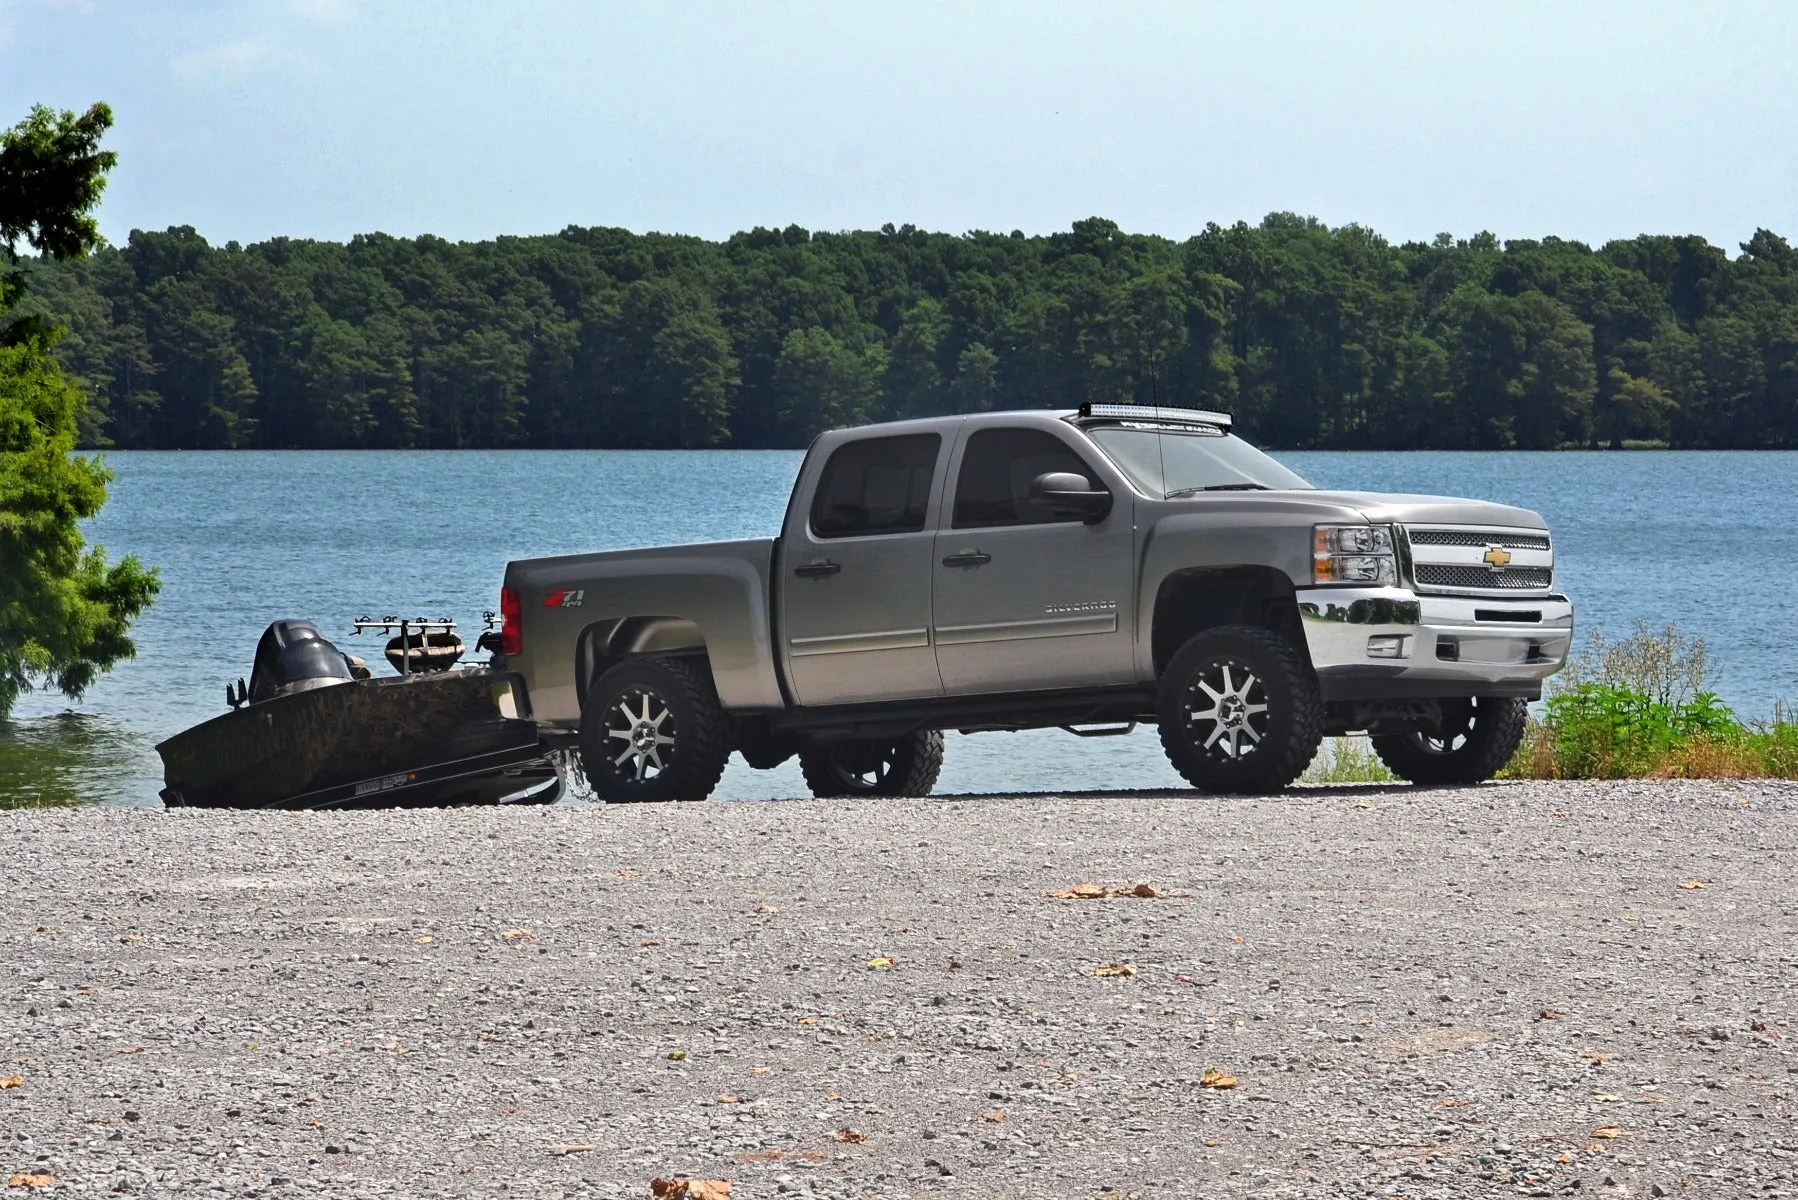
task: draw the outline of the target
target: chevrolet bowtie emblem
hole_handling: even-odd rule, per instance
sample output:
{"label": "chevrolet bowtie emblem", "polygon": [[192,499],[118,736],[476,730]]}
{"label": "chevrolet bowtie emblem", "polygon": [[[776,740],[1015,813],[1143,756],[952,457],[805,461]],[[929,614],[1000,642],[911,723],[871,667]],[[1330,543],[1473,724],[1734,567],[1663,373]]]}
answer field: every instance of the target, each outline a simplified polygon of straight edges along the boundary
{"label": "chevrolet bowtie emblem", "polygon": [[1501,546],[1491,546],[1482,557],[1483,561],[1493,570],[1500,570],[1510,563],[1513,556]]}

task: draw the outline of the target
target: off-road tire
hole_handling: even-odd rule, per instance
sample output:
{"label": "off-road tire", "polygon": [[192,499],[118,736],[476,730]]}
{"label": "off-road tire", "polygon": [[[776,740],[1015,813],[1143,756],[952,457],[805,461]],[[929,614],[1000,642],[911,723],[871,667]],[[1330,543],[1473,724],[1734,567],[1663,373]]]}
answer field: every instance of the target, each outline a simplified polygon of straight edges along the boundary
{"label": "off-road tire", "polygon": [[928,795],[936,784],[944,759],[944,739],[940,730],[917,731],[897,739],[857,739],[815,743],[799,752],[799,760],[804,778],[814,797],[874,796],[897,797],[920,797]]}
{"label": "off-road tire", "polygon": [[1472,710],[1453,715],[1448,708],[1454,701],[1443,701],[1446,720],[1466,716],[1465,730],[1442,739],[1415,732],[1371,737],[1372,748],[1393,773],[1410,782],[1423,785],[1473,785],[1490,779],[1509,762],[1519,747],[1527,725],[1527,702],[1518,698],[1481,698],[1468,702]]}
{"label": "off-road tire", "polygon": [[[585,701],[579,739],[583,773],[597,798],[609,803],[705,800],[716,787],[735,741],[732,722],[719,703],[705,659],[682,657],[660,657],[625,661],[605,672],[590,688]],[[642,757],[635,752],[641,727],[652,722],[649,738],[669,737],[669,742],[650,741]]]}
{"label": "off-road tire", "polygon": [[[1304,653],[1281,634],[1260,626],[1223,626],[1197,634],[1177,651],[1161,675],[1158,699],[1159,734],[1169,761],[1193,787],[1209,793],[1265,794],[1282,790],[1301,774],[1315,757],[1323,736],[1324,707],[1316,678]],[[1238,697],[1242,711],[1226,711],[1225,700],[1204,689]]]}

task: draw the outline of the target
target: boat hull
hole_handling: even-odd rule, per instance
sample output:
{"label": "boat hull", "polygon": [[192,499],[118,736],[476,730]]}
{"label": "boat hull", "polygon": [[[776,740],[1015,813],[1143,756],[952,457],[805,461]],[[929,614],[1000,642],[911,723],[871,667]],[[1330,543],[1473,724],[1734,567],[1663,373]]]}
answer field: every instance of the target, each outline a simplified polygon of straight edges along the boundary
{"label": "boat hull", "polygon": [[[492,675],[470,672],[362,680],[300,692],[230,711],[157,745],[165,767],[164,801],[174,806],[238,808],[383,807],[453,803],[493,803],[543,782],[546,754],[533,723],[499,716]],[[517,773],[536,765],[529,777]]]}

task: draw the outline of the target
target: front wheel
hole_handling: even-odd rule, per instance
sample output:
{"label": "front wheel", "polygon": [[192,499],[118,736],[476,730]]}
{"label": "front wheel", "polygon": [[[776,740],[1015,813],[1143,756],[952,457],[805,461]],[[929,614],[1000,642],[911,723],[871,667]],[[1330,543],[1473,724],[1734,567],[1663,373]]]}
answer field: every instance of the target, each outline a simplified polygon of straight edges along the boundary
{"label": "front wheel", "polygon": [[702,800],[716,787],[733,746],[732,730],[702,660],[667,657],[624,662],[602,674],[586,696],[579,738],[583,771],[596,796],[609,803]]}
{"label": "front wheel", "polygon": [[1285,788],[1311,763],[1321,743],[1324,717],[1323,702],[1310,664],[1288,639],[1271,630],[1254,626],[1224,626],[1195,635],[1172,657],[1159,682],[1158,715],[1160,738],[1170,762],[1195,788],[1212,793],[1269,793]]}
{"label": "front wheel", "polygon": [[799,757],[804,779],[815,797],[870,796],[919,797],[928,795],[935,785],[943,763],[944,741],[941,731],[917,731],[895,740],[851,739],[817,743],[801,751]]}
{"label": "front wheel", "polygon": [[1517,698],[1480,698],[1442,701],[1442,723],[1434,730],[1371,737],[1373,749],[1390,770],[1403,779],[1423,785],[1469,785],[1489,780],[1512,758],[1521,742],[1527,723],[1527,702]]}

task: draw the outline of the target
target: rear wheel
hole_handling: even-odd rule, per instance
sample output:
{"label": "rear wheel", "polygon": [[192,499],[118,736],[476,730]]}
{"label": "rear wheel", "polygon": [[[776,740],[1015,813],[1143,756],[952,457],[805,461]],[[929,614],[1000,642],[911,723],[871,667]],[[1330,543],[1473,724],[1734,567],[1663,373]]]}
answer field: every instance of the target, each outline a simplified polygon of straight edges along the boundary
{"label": "rear wheel", "polygon": [[667,657],[625,662],[605,672],[590,689],[584,706],[579,741],[584,773],[596,796],[610,803],[705,799],[718,784],[733,743],[731,725],[719,702],[703,660]]}
{"label": "rear wheel", "polygon": [[853,739],[818,743],[799,752],[800,763],[806,783],[815,797],[869,796],[916,797],[928,795],[934,787],[943,763],[944,743],[942,732],[931,730],[911,733],[895,740]]}
{"label": "rear wheel", "polygon": [[1311,762],[1322,740],[1323,702],[1309,664],[1289,640],[1272,630],[1254,626],[1226,626],[1195,635],[1173,656],[1161,678],[1158,706],[1159,735],[1169,760],[1194,787],[1212,793],[1264,793],[1278,791],[1292,782]]}
{"label": "rear wheel", "polygon": [[1372,737],[1370,744],[1388,768],[1400,777],[1414,783],[1430,785],[1466,785],[1490,780],[1512,758],[1521,742],[1527,723],[1527,702],[1517,698],[1480,698],[1442,701],[1443,717],[1438,729]]}

